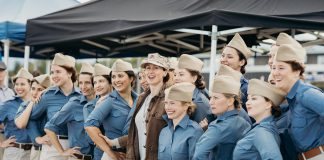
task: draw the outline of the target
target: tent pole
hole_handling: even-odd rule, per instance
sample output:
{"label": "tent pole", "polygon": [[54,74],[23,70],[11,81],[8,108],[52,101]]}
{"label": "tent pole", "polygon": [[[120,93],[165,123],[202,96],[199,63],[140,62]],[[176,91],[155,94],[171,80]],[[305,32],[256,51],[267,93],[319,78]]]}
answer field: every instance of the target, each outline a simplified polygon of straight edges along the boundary
{"label": "tent pole", "polygon": [[218,29],[216,25],[212,25],[211,40],[211,45],[210,66],[209,83],[209,91],[213,90],[212,89],[212,86],[214,77],[216,70],[217,66],[215,65],[217,64],[216,61],[217,42],[217,35]]}
{"label": "tent pole", "polygon": [[51,60],[46,60],[46,74],[50,74]]}
{"label": "tent pole", "polygon": [[[3,62],[8,66],[6,67],[9,68],[8,64],[9,58],[10,42],[10,40],[8,39],[4,39],[6,40],[2,40],[2,41],[4,45],[4,53]],[[8,72],[6,73],[7,74],[5,78],[4,82],[7,87],[8,83]],[[8,70],[7,68],[7,72]]]}
{"label": "tent pole", "polygon": [[29,67],[30,50],[30,46],[25,46],[24,61],[24,67],[27,71]]}

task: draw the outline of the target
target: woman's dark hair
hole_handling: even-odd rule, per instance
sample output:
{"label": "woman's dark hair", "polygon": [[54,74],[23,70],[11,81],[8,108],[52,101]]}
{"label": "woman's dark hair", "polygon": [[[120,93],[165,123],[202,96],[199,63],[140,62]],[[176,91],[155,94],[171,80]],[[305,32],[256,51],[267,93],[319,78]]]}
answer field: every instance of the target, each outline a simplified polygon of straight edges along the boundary
{"label": "woman's dark hair", "polygon": [[[111,79],[111,72],[110,75],[100,75],[103,77],[107,80],[110,85],[112,84]],[[94,83],[94,77],[96,76],[92,76],[92,80]]]}
{"label": "woman's dark hair", "polygon": [[305,80],[304,74],[305,70],[305,65],[301,63],[294,61],[285,61],[285,63],[289,64],[291,67],[293,71],[300,71],[300,75],[299,73],[300,79]]}
{"label": "woman's dark hair", "polygon": [[36,71],[34,71],[31,73],[33,76],[34,77],[40,76],[40,72],[35,70]]}
{"label": "woman's dark hair", "polygon": [[77,78],[77,73],[75,68],[73,67],[59,66],[63,68],[64,68],[67,72],[72,74],[71,79],[73,83],[76,82],[78,77]]}
{"label": "woman's dark hair", "polygon": [[126,75],[127,74],[129,78],[133,77],[133,81],[131,83],[132,88],[135,84],[136,82],[136,73],[135,75],[134,71],[125,71]]}
{"label": "woman's dark hair", "polygon": [[90,77],[91,83],[93,87],[94,85],[94,81],[93,80],[92,73],[86,72],[80,72],[82,73],[78,74],[78,79],[81,74],[89,75]]}
{"label": "woman's dark hair", "polygon": [[271,100],[269,98],[265,97],[264,97],[266,101],[266,102],[270,102],[272,106],[271,107],[271,114],[275,117],[279,117],[281,114],[281,110],[279,106],[275,106]]}
{"label": "woman's dark hair", "polygon": [[247,64],[247,60],[243,53],[236,49],[239,56],[239,60],[242,61],[240,60],[244,60],[244,64],[245,65],[241,66],[240,71],[243,75],[244,74],[246,73],[245,67]]}
{"label": "woman's dark hair", "polygon": [[[31,80],[27,79],[26,79],[29,85],[31,86],[32,82]],[[14,78],[12,81],[15,86],[16,81],[19,77],[18,78]]]}
{"label": "woman's dark hair", "polygon": [[[136,81],[136,73],[135,75],[134,71],[124,71],[130,79],[131,78],[133,77],[133,81],[131,83],[131,87],[133,87],[135,85]],[[112,72],[110,72],[110,77],[112,77]],[[110,83],[111,85],[111,80]]]}
{"label": "woman's dark hair", "polygon": [[239,95],[230,94],[224,93],[222,94],[227,98],[234,98],[234,108],[238,110],[242,109],[241,108],[241,99]]}
{"label": "woman's dark hair", "polygon": [[[165,83],[169,81],[170,77],[169,73],[168,71],[165,77],[163,77],[163,83]],[[167,71],[167,69],[160,67],[165,71]]]}
{"label": "woman's dark hair", "polygon": [[201,74],[200,72],[187,69],[186,69],[190,74],[192,76],[197,76],[197,80],[195,81],[195,85],[198,89],[202,90],[205,89],[206,86],[205,85],[204,78]]}

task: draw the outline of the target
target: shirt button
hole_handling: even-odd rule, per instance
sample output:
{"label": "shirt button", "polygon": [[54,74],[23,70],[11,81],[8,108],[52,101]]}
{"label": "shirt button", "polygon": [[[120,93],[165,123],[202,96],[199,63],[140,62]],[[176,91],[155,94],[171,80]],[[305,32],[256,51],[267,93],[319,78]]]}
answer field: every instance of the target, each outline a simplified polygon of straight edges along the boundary
{"label": "shirt button", "polygon": [[146,132],[143,134],[146,135]]}
{"label": "shirt button", "polygon": [[143,147],[144,148],[146,148],[145,144]]}
{"label": "shirt button", "polygon": [[149,108],[146,110],[149,112],[152,110]]}
{"label": "shirt button", "polygon": [[146,123],[148,123],[148,120],[145,120]]}

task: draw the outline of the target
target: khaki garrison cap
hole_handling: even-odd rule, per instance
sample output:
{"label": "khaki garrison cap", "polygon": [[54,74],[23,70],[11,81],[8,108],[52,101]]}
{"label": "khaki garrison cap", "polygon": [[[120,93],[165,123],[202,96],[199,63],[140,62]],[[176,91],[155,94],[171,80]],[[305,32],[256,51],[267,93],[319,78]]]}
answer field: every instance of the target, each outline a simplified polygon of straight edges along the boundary
{"label": "khaki garrison cap", "polygon": [[27,69],[21,68],[16,75],[12,78],[14,82],[17,78],[24,78],[29,80],[32,81],[33,77],[33,75],[26,70]]}
{"label": "khaki garrison cap", "polygon": [[134,71],[132,65],[128,62],[124,61],[120,59],[117,59],[112,66],[112,69],[111,70],[115,72],[121,72],[130,71]]}
{"label": "khaki garrison cap", "polygon": [[80,70],[80,73],[89,73],[93,74],[94,72],[94,67],[91,66],[93,65],[89,64],[91,63],[85,62],[81,64],[83,65],[82,66]]}
{"label": "khaki garrison cap", "polygon": [[173,85],[167,89],[165,91],[165,98],[178,101],[188,102],[192,102],[193,90],[194,92],[195,87],[192,83],[184,82],[180,83],[178,83]]}
{"label": "khaki garrison cap", "polygon": [[275,86],[261,80],[255,79],[251,79],[250,81],[249,79],[248,94],[251,95],[257,95],[265,97],[271,100],[275,106],[279,106],[283,101],[285,97],[286,93],[278,88],[275,87]]}
{"label": "khaki garrison cap", "polygon": [[237,71],[226,65],[221,64],[219,69],[217,73],[217,76],[223,75],[228,76],[230,76],[234,78],[235,80],[240,82],[241,76],[242,78],[242,73]]}
{"label": "khaki garrison cap", "polygon": [[93,76],[99,76],[106,75],[110,75],[111,71],[111,69],[101,64],[97,63],[94,65],[94,71]]}
{"label": "khaki garrison cap", "polygon": [[234,37],[232,39],[228,44],[227,46],[234,48],[240,51],[245,57],[247,59],[252,55],[251,51],[246,45],[244,41],[238,33],[236,33]]}
{"label": "khaki garrison cap", "polygon": [[64,55],[61,53],[56,53],[52,62],[52,65],[56,65],[61,66],[70,67],[74,68],[75,66],[75,58],[72,57],[68,55]]}
{"label": "khaki garrison cap", "polygon": [[232,76],[229,76],[222,75],[218,76],[215,76],[214,83],[213,81],[213,86],[211,92],[216,93],[230,94],[239,95],[240,93],[240,81],[235,80]]}
{"label": "khaki garrison cap", "polygon": [[148,58],[142,62],[144,63],[141,64],[141,68],[146,68],[144,67],[148,64],[153,64],[161,67],[167,69],[169,69],[169,63],[167,58],[157,53],[150,53],[149,55],[148,53]]}
{"label": "khaki garrison cap", "polygon": [[195,57],[191,55],[186,54],[182,54],[179,59],[178,64],[178,68],[181,69],[187,69],[195,71],[201,72],[203,67],[203,63],[200,59]]}
{"label": "khaki garrison cap", "polygon": [[282,44],[284,45],[279,46],[277,53],[275,56],[275,60],[278,61],[295,61],[300,63],[304,63],[306,54],[306,52],[304,48],[291,45],[286,44]]}
{"label": "khaki garrison cap", "polygon": [[50,76],[48,74],[45,74],[38,76],[33,79],[39,84],[45,88],[46,88],[50,87],[51,83],[50,80]]}
{"label": "khaki garrison cap", "polygon": [[287,44],[294,45],[292,46],[302,47],[300,43],[298,42],[293,38],[289,35],[285,33],[280,33],[277,38],[276,43],[276,45],[281,46],[279,45]]}

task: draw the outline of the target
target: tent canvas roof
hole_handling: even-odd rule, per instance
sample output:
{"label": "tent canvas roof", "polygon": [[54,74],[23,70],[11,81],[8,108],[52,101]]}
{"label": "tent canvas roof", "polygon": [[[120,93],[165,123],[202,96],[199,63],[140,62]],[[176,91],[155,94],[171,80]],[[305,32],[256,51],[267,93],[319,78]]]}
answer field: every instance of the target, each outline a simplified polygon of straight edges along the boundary
{"label": "tent canvas roof", "polygon": [[[177,55],[185,51],[180,48],[167,51],[171,46],[180,45],[174,40],[170,44],[167,35],[177,34],[174,30],[182,28],[209,29],[211,25],[218,25],[220,30],[244,26],[249,27],[274,28],[320,30],[324,30],[324,1],[312,0],[307,1],[301,0],[274,0],[270,1],[250,0],[199,0],[119,0],[97,0],[69,9],[29,20],[27,24],[27,44],[35,46],[34,51],[37,52],[42,48],[46,48],[50,47],[53,52],[58,50],[67,51],[66,48],[72,48],[73,52],[77,54],[86,53],[93,56],[100,57],[129,56],[137,56],[156,51],[166,54]],[[149,41],[145,40],[132,43],[127,42],[128,38],[137,36],[154,39],[152,33],[163,38],[163,44],[159,44],[154,40]],[[247,33],[245,38],[250,39],[257,40],[259,31],[256,30],[252,33]],[[195,53],[204,51],[210,47],[207,42],[206,44],[190,53]],[[199,37],[192,38],[184,36],[183,42],[188,43],[194,43]],[[204,37],[205,41],[210,38]],[[225,36],[224,42],[228,41]]]}

